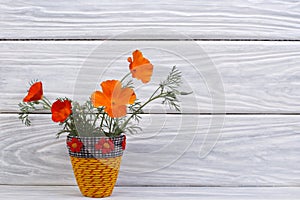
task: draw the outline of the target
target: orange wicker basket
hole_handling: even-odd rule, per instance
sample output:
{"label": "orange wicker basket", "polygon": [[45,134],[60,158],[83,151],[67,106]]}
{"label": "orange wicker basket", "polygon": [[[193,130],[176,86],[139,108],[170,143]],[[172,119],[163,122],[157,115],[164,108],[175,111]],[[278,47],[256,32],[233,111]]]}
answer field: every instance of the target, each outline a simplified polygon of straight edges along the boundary
{"label": "orange wicker basket", "polygon": [[93,158],[82,158],[70,157],[72,164],[77,183],[81,192],[84,196],[91,197],[106,197],[111,195],[118,176],[119,169],[122,156],[118,156],[120,157],[99,159]]}
{"label": "orange wicker basket", "polygon": [[118,175],[124,147],[125,136],[121,136],[114,138],[109,139],[112,143],[114,147],[109,153],[104,153],[100,150],[95,150],[95,146],[99,140],[103,138],[80,137],[76,137],[68,136],[67,143],[71,141],[73,137],[74,138],[82,143],[82,148],[77,152],[72,152],[70,148],[68,148],[71,161],[73,168],[74,173],[77,183],[82,195],[89,197],[99,197],[97,198],[107,197],[111,195],[113,191]]}

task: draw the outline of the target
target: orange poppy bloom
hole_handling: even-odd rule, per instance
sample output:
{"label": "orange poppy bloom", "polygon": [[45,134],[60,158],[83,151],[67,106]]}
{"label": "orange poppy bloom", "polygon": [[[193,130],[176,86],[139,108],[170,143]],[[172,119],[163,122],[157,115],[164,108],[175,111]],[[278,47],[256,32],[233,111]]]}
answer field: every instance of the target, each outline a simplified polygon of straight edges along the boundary
{"label": "orange poppy bloom", "polygon": [[91,100],[95,108],[96,107],[105,106],[105,111],[109,116],[113,118],[117,118],[125,116],[127,114],[126,109],[126,105],[129,104],[133,104],[136,99],[136,96],[132,88],[122,88],[121,82],[117,80],[108,80],[101,83],[102,91],[104,92],[96,91],[91,95]]}
{"label": "orange poppy bloom", "polygon": [[37,82],[33,84],[28,91],[28,92],[27,96],[23,99],[23,102],[28,102],[41,100],[43,97],[43,93],[42,82]]}
{"label": "orange poppy bloom", "polygon": [[147,58],[144,58],[142,52],[138,50],[136,50],[132,53],[133,59],[130,57],[127,59],[130,64],[129,63],[129,68],[131,72],[133,78],[136,78],[137,80],[141,80],[144,83],[148,83],[151,79],[151,78],[153,71],[153,66]]}
{"label": "orange poppy bloom", "polygon": [[52,116],[52,120],[55,122],[64,122],[69,116],[72,112],[71,107],[71,102],[69,100],[65,100],[61,101],[62,100],[57,100],[57,101],[53,103],[51,108]]}

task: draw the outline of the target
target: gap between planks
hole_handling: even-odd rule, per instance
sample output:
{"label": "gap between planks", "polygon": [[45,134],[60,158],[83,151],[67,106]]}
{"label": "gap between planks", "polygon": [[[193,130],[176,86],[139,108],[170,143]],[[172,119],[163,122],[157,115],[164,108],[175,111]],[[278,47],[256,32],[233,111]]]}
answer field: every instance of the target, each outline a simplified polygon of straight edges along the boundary
{"label": "gap between planks", "polygon": [[91,39],[83,38],[75,39],[77,38],[60,39],[40,38],[33,39],[31,38],[23,39],[19,38],[7,39],[3,38],[5,39],[0,39],[0,41],[213,41],[211,42],[220,41],[251,41],[267,42],[268,41],[273,42],[271,41],[280,42],[298,42],[300,41],[298,38],[297,40],[293,39],[221,39],[217,38],[213,39],[175,39],[177,38],[169,39],[163,39],[165,38],[157,39],[125,39],[127,38],[121,39]]}
{"label": "gap between planks", "polygon": [[[161,185],[147,184],[133,185],[128,184],[124,185],[117,185],[114,187],[127,188],[145,187],[154,188],[286,188],[299,187],[300,190],[300,184],[299,186],[291,185],[283,185],[285,186],[277,185],[262,185],[264,186],[258,185],[243,185],[239,186],[223,185],[212,185],[214,186],[208,185]],[[63,187],[69,187],[78,186],[74,184],[0,184],[0,186],[7,187],[13,186],[20,187],[32,187],[30,186],[39,187],[52,187],[56,186]]]}
{"label": "gap between planks", "polygon": [[[145,112],[139,115],[147,115],[152,114],[159,115],[163,114],[172,115],[269,115],[273,116],[282,115],[289,115],[287,116],[294,115],[300,115],[300,113],[256,113],[258,112],[249,113],[251,112],[247,113],[210,113],[206,112],[202,113],[175,113],[169,112],[165,113],[153,112]],[[43,115],[51,114],[51,112],[29,112],[28,114],[38,115],[42,114]],[[0,115],[3,114],[3,115],[8,114],[20,114],[20,112],[6,112],[8,111],[2,112],[0,110]],[[133,114],[129,112],[128,112],[127,114]]]}

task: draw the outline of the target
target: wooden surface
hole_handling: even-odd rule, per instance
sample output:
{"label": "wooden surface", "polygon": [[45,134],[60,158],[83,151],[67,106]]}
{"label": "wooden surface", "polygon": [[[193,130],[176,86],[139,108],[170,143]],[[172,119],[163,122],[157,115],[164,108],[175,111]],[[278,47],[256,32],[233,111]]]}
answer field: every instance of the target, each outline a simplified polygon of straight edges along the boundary
{"label": "wooden surface", "polygon": [[[142,199],[149,200],[157,199],[170,200],[229,200],[270,200],[283,200],[281,199],[295,200],[299,199],[300,192],[299,188],[295,187],[284,188],[278,187],[249,187],[245,188],[241,187],[171,187],[115,187],[112,196],[105,199],[114,200],[129,200],[127,199],[138,200]],[[45,200],[43,199],[69,200],[90,199],[81,196],[77,186],[4,186],[0,186],[0,199],[28,200],[33,199],[38,199]]]}
{"label": "wooden surface", "polygon": [[[206,140],[210,122],[212,116],[192,115],[159,115],[145,115],[143,119],[143,131],[140,135],[128,136],[128,146],[123,159],[118,184],[124,186],[222,186],[299,186],[300,178],[299,158],[300,146],[300,135],[299,116],[286,116],[278,115],[274,116],[254,115],[247,116],[239,115],[226,116],[224,127],[221,136],[212,151],[204,158],[198,157],[204,145],[211,145],[214,141],[210,137]],[[1,126],[0,161],[0,184],[69,185],[74,185],[75,183],[65,145],[65,138],[55,139],[55,134],[58,129],[57,125],[49,123],[50,115],[38,115],[33,118],[35,126],[25,129],[17,119],[16,115],[0,115]],[[213,125],[212,130],[217,129]]]}
{"label": "wooden surface", "polygon": [[[207,0],[200,2],[196,0],[186,1],[184,3],[172,0],[161,1],[157,0],[149,2],[136,0],[126,1],[119,0],[117,1],[105,0],[100,3],[96,0],[80,0],[70,3],[66,1],[49,1],[29,0],[25,1],[19,0],[14,1],[2,0],[0,7],[0,14],[1,20],[0,24],[0,38],[31,38],[35,39],[40,38],[64,38],[68,39],[73,38],[77,38],[85,39],[94,38],[103,39],[110,38],[125,31],[130,31],[140,28],[166,28],[178,31],[195,39],[285,39],[300,40],[300,31],[299,2],[291,0],[286,1],[282,0],[278,1],[244,0],[214,2]],[[159,30],[140,33],[136,30],[122,39],[132,39],[141,38],[153,39],[177,38],[173,35],[167,34]]]}
{"label": "wooden surface", "polygon": [[[153,79],[149,85],[142,86],[137,92],[140,99],[146,99],[147,95],[155,90],[158,84],[165,76],[174,64],[183,72],[184,90],[193,92],[193,94],[182,98],[182,113],[201,113],[224,112],[224,109],[213,109],[211,92],[224,93],[226,101],[226,113],[300,113],[300,105],[299,75],[300,69],[300,42],[254,42],[250,41],[236,42],[196,42],[207,54],[194,52],[189,42],[179,43],[158,41],[154,42],[141,41],[135,42],[99,42],[83,42],[79,41],[73,42],[66,41],[62,42],[29,42],[2,42],[0,46],[1,75],[0,96],[0,112],[18,112],[17,104],[25,96],[28,81],[37,78],[44,81],[45,95],[52,100],[65,96],[77,99],[87,99],[95,89],[100,89],[99,85],[100,81],[113,78],[119,79],[128,72],[128,63],[126,59],[130,52],[119,57],[109,68],[106,64],[119,54],[118,49],[130,46],[143,48],[151,46],[173,49],[179,46],[184,52],[188,52],[187,59],[197,63],[194,67],[177,56],[162,50],[145,49],[145,54],[155,65]],[[147,108],[153,112],[169,112],[158,102]],[[219,82],[225,87],[223,91],[207,86],[207,81]],[[206,76],[205,72],[211,68],[215,68],[221,77],[218,81],[218,77]],[[91,83],[88,87],[87,82]]]}
{"label": "wooden surface", "polygon": [[[17,104],[25,95],[27,82],[37,77],[44,82],[45,94],[52,100],[60,96],[67,96],[79,100],[87,98],[92,91],[99,88],[99,82],[108,78],[119,78],[127,69],[126,57],[134,48],[142,49],[155,67],[152,83],[148,87],[139,87],[139,98],[143,99],[161,79],[172,65],[176,65],[183,73],[185,86],[183,91],[193,91],[192,95],[182,98],[182,113],[171,114],[157,102],[147,108],[142,125],[144,129],[142,134],[128,137],[128,148],[124,156],[117,187],[112,199],[290,199],[299,199],[300,183],[299,163],[300,159],[299,91],[300,79],[300,2],[292,0],[279,1],[244,0],[215,2],[207,0],[201,1],[192,0],[181,2],[173,0],[147,2],[135,0],[128,1],[92,0],[62,1],[14,0],[2,0],[0,4],[0,188],[0,199],[81,199],[72,172],[63,137],[57,141],[54,136],[59,127],[51,122],[50,114],[37,113],[33,116],[35,127],[25,128],[17,118]],[[224,123],[222,113],[227,113]]]}

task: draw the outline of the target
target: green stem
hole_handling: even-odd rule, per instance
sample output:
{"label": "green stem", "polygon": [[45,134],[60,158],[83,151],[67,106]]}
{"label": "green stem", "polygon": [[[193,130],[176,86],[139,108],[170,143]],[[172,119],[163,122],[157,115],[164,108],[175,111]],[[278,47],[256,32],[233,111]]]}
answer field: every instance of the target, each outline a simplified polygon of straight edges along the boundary
{"label": "green stem", "polygon": [[63,130],[59,132],[56,134],[57,139],[58,137],[59,139],[59,136],[63,133],[68,133],[66,132],[70,133],[70,131],[68,130]]}
{"label": "green stem", "polygon": [[151,99],[159,90],[160,89],[162,88],[159,86],[150,97],[149,99]]}
{"label": "green stem", "polygon": [[129,73],[128,73],[122,78],[120,82],[122,83],[131,73],[130,71]]}
{"label": "green stem", "polygon": [[113,127],[112,124],[113,120],[112,116],[110,119],[109,128],[109,133],[112,133],[113,129],[112,131]]}
{"label": "green stem", "polygon": [[44,96],[41,100],[42,100],[42,101],[46,107],[47,108],[50,110],[52,106],[51,105],[50,101]]}
{"label": "green stem", "polygon": [[75,136],[79,136],[78,132],[75,126],[74,117],[73,119],[72,115],[69,116],[71,123],[72,124],[68,123],[68,119],[64,122],[64,124],[65,122],[68,127],[69,127],[71,133],[72,132],[73,132],[77,135]]}
{"label": "green stem", "polygon": [[107,114],[104,119],[106,124],[107,129],[109,127],[109,123],[107,119],[108,118],[110,117],[108,116]]}
{"label": "green stem", "polygon": [[98,118],[100,114],[101,113],[97,113],[96,117],[95,118],[92,126],[94,127]]}
{"label": "green stem", "polygon": [[72,127],[68,122],[68,121],[63,122],[66,123],[67,127],[69,127],[70,131],[72,131]]}
{"label": "green stem", "polygon": [[152,101],[157,99],[163,96],[163,93],[160,94],[154,97],[148,99],[148,101],[147,101],[138,109],[134,112],[132,114],[123,124],[121,128],[122,130],[126,127],[129,122],[133,117],[135,115],[144,107],[149,103],[152,102]]}
{"label": "green stem", "polygon": [[103,128],[102,128],[105,116],[105,111],[102,116],[101,123],[100,122],[100,127],[103,131]]}
{"label": "green stem", "polygon": [[50,103],[49,99],[45,96],[42,97],[49,103],[47,104],[51,106],[51,101]]}

